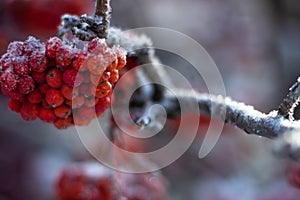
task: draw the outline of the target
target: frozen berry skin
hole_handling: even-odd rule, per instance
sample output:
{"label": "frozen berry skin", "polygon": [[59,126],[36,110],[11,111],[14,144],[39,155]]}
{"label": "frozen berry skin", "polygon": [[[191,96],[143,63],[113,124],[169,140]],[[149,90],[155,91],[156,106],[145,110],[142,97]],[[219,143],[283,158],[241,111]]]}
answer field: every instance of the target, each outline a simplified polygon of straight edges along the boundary
{"label": "frozen berry skin", "polygon": [[73,52],[72,52],[71,48],[67,47],[69,46],[63,45],[59,47],[56,52],[56,64],[57,64],[59,68],[64,69],[66,69],[71,63],[74,56]]}
{"label": "frozen berry skin", "polygon": [[46,122],[54,122],[56,119],[57,118],[53,110],[51,109],[46,108],[42,107],[42,109],[40,111],[39,115],[39,119]]}
{"label": "frozen berry skin", "polygon": [[70,107],[65,105],[62,105],[54,109],[54,111],[55,115],[59,118],[67,118],[71,115],[72,111]]}
{"label": "frozen berry skin", "polygon": [[17,87],[19,80],[19,76],[17,75],[12,72],[4,72],[1,77],[1,83],[4,90],[5,88],[5,91],[12,91],[16,89],[17,89]]}
{"label": "frozen berry skin", "polygon": [[54,68],[52,69],[47,72],[46,79],[48,85],[54,88],[60,88],[62,86],[63,82],[63,76],[62,72],[58,69],[56,68]]}
{"label": "frozen berry skin", "polygon": [[28,102],[25,102],[22,106],[20,110],[21,117],[26,121],[31,121],[35,120],[38,116],[41,108],[40,105],[36,104],[32,104]]}
{"label": "frozen berry skin", "polygon": [[56,58],[56,52],[58,48],[62,46],[62,42],[59,38],[55,37],[53,37],[49,39],[46,43],[46,55],[50,58]]}
{"label": "frozen berry skin", "polygon": [[9,109],[15,112],[19,113],[21,109],[22,105],[22,104],[21,102],[10,98],[8,102],[8,105]]}
{"label": "frozen berry skin", "polygon": [[41,102],[43,98],[43,94],[37,89],[34,90],[27,95],[27,99],[30,103],[35,104],[39,103]]}
{"label": "frozen berry skin", "polygon": [[39,72],[33,71],[32,70],[31,75],[35,82],[39,83],[40,84],[44,83],[46,80],[46,72]]}
{"label": "frozen berry skin", "polygon": [[13,60],[13,64],[14,72],[18,75],[22,76],[27,75],[31,72],[30,71],[28,64],[28,60],[27,56],[18,56],[20,57],[15,57]]}
{"label": "frozen berry skin", "polygon": [[74,88],[65,84],[61,87],[61,91],[63,95],[66,99],[71,100],[76,97],[78,96],[79,92],[78,88]]}
{"label": "frozen berry skin", "polygon": [[79,72],[73,69],[66,69],[68,70],[64,71],[63,75],[63,79],[66,84],[73,87],[77,87],[83,82],[83,78],[81,74],[77,73]]}
{"label": "frozen berry skin", "polygon": [[37,51],[33,53],[32,54],[29,58],[29,66],[30,66],[32,71],[39,72],[44,72],[47,68],[48,61],[44,53],[39,51]]}
{"label": "frozen berry skin", "polygon": [[48,104],[54,108],[55,108],[63,104],[64,100],[65,100],[60,90],[54,89],[52,88],[48,90],[46,94],[46,100]]}
{"label": "frozen berry skin", "polygon": [[35,87],[35,83],[32,77],[27,75],[25,76],[23,76],[19,78],[18,87],[18,91],[23,94],[27,94],[34,90]]}

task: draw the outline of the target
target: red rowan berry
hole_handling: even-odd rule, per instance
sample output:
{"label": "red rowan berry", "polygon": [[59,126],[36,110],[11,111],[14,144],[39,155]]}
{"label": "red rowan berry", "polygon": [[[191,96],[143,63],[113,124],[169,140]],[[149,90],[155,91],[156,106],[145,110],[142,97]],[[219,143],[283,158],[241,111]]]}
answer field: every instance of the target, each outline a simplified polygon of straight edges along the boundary
{"label": "red rowan berry", "polygon": [[112,88],[112,87],[111,83],[107,81],[104,81],[100,83],[99,84],[97,87],[95,95],[96,97],[101,98],[106,96],[111,92]]}
{"label": "red rowan berry", "polygon": [[23,94],[27,94],[31,92],[35,87],[35,83],[32,77],[27,75],[25,76],[23,76],[19,78],[18,87],[18,91]]}
{"label": "red rowan berry", "polygon": [[46,55],[50,58],[55,58],[56,56],[56,52],[58,48],[62,46],[62,42],[59,38],[55,37],[53,37],[49,39],[46,43]]}
{"label": "red rowan berry", "polygon": [[92,74],[98,75],[102,75],[103,73],[106,69],[108,65],[107,61],[103,59],[104,58],[100,55],[91,55],[93,56],[89,56],[86,61],[86,65],[89,70]]}
{"label": "red rowan berry", "polygon": [[42,101],[43,97],[42,93],[37,89],[35,89],[27,95],[27,99],[30,103],[35,104],[40,103]]}
{"label": "red rowan berry", "polygon": [[111,76],[110,74],[109,82],[112,83],[112,84],[117,82],[119,78],[119,71],[116,69],[115,69],[111,71]]}
{"label": "red rowan berry", "polygon": [[36,104],[33,104],[28,102],[24,102],[21,108],[20,112],[21,116],[24,120],[29,121],[35,120],[38,116],[41,108],[40,105]]}
{"label": "red rowan berry", "polygon": [[107,49],[107,45],[104,39],[96,38],[95,38],[89,42],[88,45],[88,51],[91,53],[99,54],[103,54]]}
{"label": "red rowan berry", "polygon": [[61,106],[55,108],[54,111],[55,115],[60,118],[67,118],[71,115],[72,111],[70,107],[65,105],[61,105]]}
{"label": "red rowan berry", "polygon": [[24,95],[17,91],[9,91],[7,95],[12,99],[17,100],[21,102],[24,102],[25,100],[25,99]]}
{"label": "red rowan berry", "polygon": [[48,90],[46,94],[46,100],[48,104],[54,108],[59,106],[63,104],[64,100],[65,100],[60,90],[54,89],[52,89],[52,88]]}
{"label": "red rowan berry", "polygon": [[14,71],[15,73],[21,76],[28,75],[30,71],[28,64],[28,60],[27,56],[18,56],[20,57],[16,57],[13,59],[13,63]]}
{"label": "red rowan berry", "polygon": [[48,61],[44,53],[40,52],[34,52],[29,58],[29,65],[32,71],[39,72],[43,72],[45,71],[47,67]]}
{"label": "red rowan berry", "polygon": [[62,69],[66,69],[71,63],[73,58],[73,54],[71,48],[67,47],[69,46],[64,45],[62,46],[61,46],[57,49],[56,54],[56,64]]}
{"label": "red rowan berry", "polygon": [[18,113],[20,112],[22,105],[22,103],[21,102],[10,98],[8,102],[8,106],[10,109],[11,110]]}
{"label": "red rowan berry", "polygon": [[55,120],[54,124],[57,129],[65,129],[73,125],[73,118],[71,117],[67,118],[59,118]]}
{"label": "red rowan berry", "polygon": [[33,71],[32,70],[31,75],[34,80],[35,81],[40,84],[44,83],[46,79],[46,73],[44,72],[39,72]]}
{"label": "red rowan berry", "polygon": [[110,106],[111,102],[111,98],[109,97],[103,97],[105,98],[101,98],[97,101],[99,102],[95,105],[95,110],[97,115],[100,114],[104,113],[106,109]]}
{"label": "red rowan berry", "polygon": [[50,105],[49,105],[45,98],[43,98],[41,104],[43,108],[47,109],[51,109],[52,111],[53,107]]}
{"label": "red rowan berry", "polygon": [[75,114],[76,118],[77,120],[77,118],[81,119],[85,119],[89,120],[93,118],[94,118],[95,114],[95,109],[90,107],[85,107],[83,106],[77,109]]}
{"label": "red rowan berry", "polygon": [[5,91],[12,91],[16,89],[17,88],[19,76],[15,74],[12,72],[4,72],[1,77],[1,79],[2,87],[3,87]]}
{"label": "red rowan berry", "polygon": [[85,51],[81,50],[77,52],[76,52],[74,56],[74,61],[73,59],[72,65],[73,69],[74,69],[78,71],[79,71],[82,66],[83,66],[85,61],[87,57],[87,53]]}
{"label": "red rowan berry", "polygon": [[60,88],[62,86],[63,82],[63,76],[62,72],[58,69],[56,68],[54,68],[50,70],[47,73],[46,78],[46,82],[47,80],[48,85],[54,88]]}
{"label": "red rowan berry", "polygon": [[50,122],[54,122],[56,119],[57,118],[53,110],[51,109],[42,107],[39,114],[39,119],[43,121]]}
{"label": "red rowan berry", "polygon": [[46,94],[46,93],[50,88],[51,87],[47,84],[45,83],[40,85],[39,84],[39,89],[42,94]]}
{"label": "red rowan berry", "polygon": [[74,98],[73,97],[71,104],[71,106],[74,110],[74,108],[78,108],[82,106],[83,104],[84,106],[85,98],[82,96],[78,96]]}
{"label": "red rowan berry", "polygon": [[90,84],[82,84],[79,88],[79,93],[85,97],[94,96],[94,94],[90,89]]}
{"label": "red rowan berry", "polygon": [[91,97],[86,97],[85,100],[84,105],[87,107],[93,107],[98,103],[99,99],[100,98],[96,98],[93,96],[89,96]]}
{"label": "red rowan berry", "polygon": [[61,87],[61,91],[63,95],[66,99],[71,100],[77,96],[78,96],[79,92],[79,89],[78,88],[74,88],[69,86],[65,84]]}
{"label": "red rowan berry", "polygon": [[111,75],[112,74],[108,71],[105,71],[102,75],[99,81],[99,82],[108,81]]}
{"label": "red rowan berry", "polygon": [[82,75],[78,73],[79,72],[73,69],[67,69],[63,74],[63,78],[64,82],[70,86],[78,87],[83,81],[83,79]]}

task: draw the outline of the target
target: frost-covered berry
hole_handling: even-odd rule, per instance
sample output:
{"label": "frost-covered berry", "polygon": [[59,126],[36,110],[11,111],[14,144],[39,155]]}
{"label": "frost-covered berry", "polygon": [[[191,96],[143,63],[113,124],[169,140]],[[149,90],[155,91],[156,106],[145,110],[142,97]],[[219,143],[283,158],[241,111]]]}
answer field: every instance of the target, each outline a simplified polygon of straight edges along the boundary
{"label": "frost-covered berry", "polygon": [[19,81],[19,76],[15,74],[12,72],[4,72],[1,77],[1,80],[2,88],[6,90],[4,91],[12,91],[16,89],[17,87],[17,85]]}
{"label": "frost-covered berry", "polygon": [[18,91],[23,94],[27,94],[31,92],[35,87],[35,83],[32,77],[28,75],[24,76],[23,76],[19,78],[18,87]]}
{"label": "frost-covered berry", "polygon": [[46,57],[44,52],[36,51],[34,52],[33,52],[29,58],[29,66],[30,66],[32,71],[39,72],[44,72],[46,70],[48,62],[47,57]]}
{"label": "frost-covered berry", "polygon": [[55,37],[53,37],[49,39],[46,43],[46,53],[47,57],[51,58],[55,58],[56,56],[56,52],[58,48],[62,46],[62,42],[59,38]]}
{"label": "frost-covered berry", "polygon": [[56,64],[62,69],[66,69],[71,63],[74,56],[74,55],[71,48],[65,45],[61,46],[57,49],[56,54]]}
{"label": "frost-covered berry", "polygon": [[28,75],[30,73],[30,69],[28,65],[28,57],[26,56],[18,56],[13,59],[13,69],[15,73],[21,76]]}

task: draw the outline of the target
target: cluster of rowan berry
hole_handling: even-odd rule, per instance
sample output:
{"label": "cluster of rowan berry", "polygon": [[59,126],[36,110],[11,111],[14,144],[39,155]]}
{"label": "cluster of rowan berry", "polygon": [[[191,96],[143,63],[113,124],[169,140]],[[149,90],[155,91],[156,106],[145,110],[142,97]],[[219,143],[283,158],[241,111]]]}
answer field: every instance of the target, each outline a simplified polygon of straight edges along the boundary
{"label": "cluster of rowan berry", "polygon": [[52,37],[45,43],[40,42],[39,40],[33,37],[29,37],[26,41],[22,42],[18,41],[10,43],[8,47],[7,53],[2,56],[0,60],[1,68],[1,75],[0,80],[2,92],[10,97],[8,105],[10,109],[21,114],[22,119],[29,121],[38,118],[44,121],[52,123],[59,129],[66,128],[74,124],[79,125],[86,125],[93,119],[100,116],[110,104],[112,88],[119,78],[119,71],[126,65],[126,52],[120,48],[116,47],[109,48],[104,39],[96,38],[89,42],[77,44],[69,43],[56,37]]}
{"label": "cluster of rowan berry", "polygon": [[154,173],[136,174],[117,172],[103,166],[98,163],[86,163],[69,166],[62,170],[59,176],[56,187],[56,192],[59,199],[64,200],[82,200],[86,199],[93,200],[113,200],[117,199],[138,200],[161,200],[166,199],[166,185],[163,176],[158,173]]}

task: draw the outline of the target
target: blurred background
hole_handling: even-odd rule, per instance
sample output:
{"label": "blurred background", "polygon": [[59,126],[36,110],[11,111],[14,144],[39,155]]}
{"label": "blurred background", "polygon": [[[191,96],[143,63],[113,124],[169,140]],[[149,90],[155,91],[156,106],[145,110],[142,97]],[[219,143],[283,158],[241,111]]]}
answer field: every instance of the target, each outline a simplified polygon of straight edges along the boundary
{"label": "blurred background", "polygon": [[[227,95],[236,100],[250,104],[262,111],[267,112],[277,108],[290,87],[300,74],[300,2],[293,0],[188,0],[183,1],[175,0],[112,0],[112,25],[124,29],[128,29],[151,26],[169,28],[179,31],[191,37],[200,43],[212,57],[221,72],[225,85]],[[226,125],[222,135],[213,151],[203,160],[198,159],[197,155],[208,120],[201,117],[199,135],[189,150],[177,161],[162,171],[168,183],[168,199],[218,200],[299,200],[300,190],[289,185],[285,176],[286,168],[291,162],[274,158],[271,152],[271,140],[250,136],[239,130]],[[0,199],[55,199],[55,182],[59,173],[65,165],[78,161],[89,161],[93,159],[83,147],[74,128],[63,131],[38,121],[28,123],[23,121],[18,114],[11,112],[7,107],[7,99],[2,94],[0,104]],[[0,5],[0,53],[4,53],[9,42],[15,40],[24,40],[29,34],[44,40],[55,35],[62,13],[81,14],[85,13],[92,14],[94,10],[94,0],[1,0]],[[195,88],[200,91],[205,91],[198,75],[183,72],[188,65],[184,60],[163,52],[157,52],[163,63],[175,68],[187,76]],[[169,120],[166,132],[171,132],[177,124],[177,120]]]}

